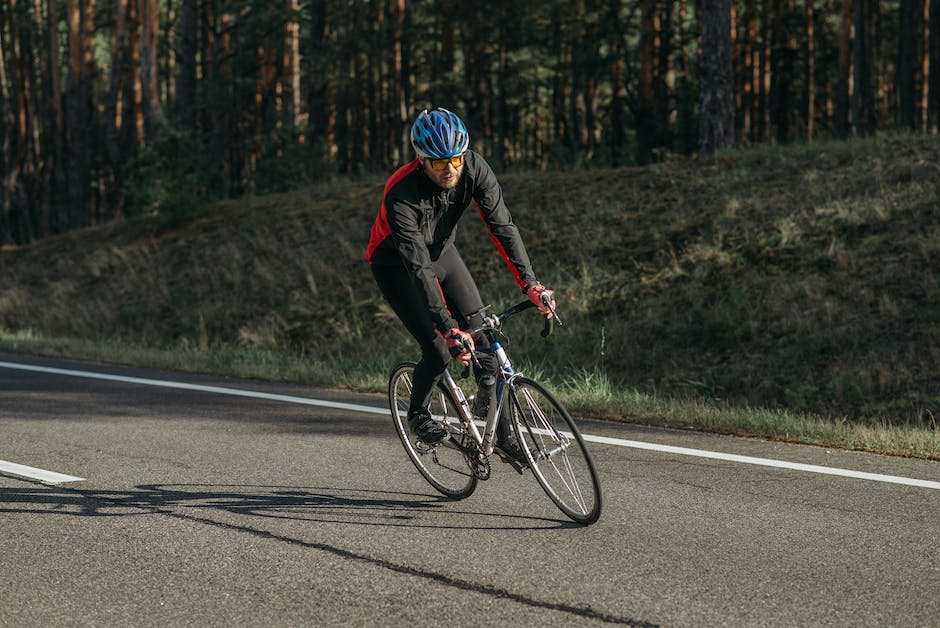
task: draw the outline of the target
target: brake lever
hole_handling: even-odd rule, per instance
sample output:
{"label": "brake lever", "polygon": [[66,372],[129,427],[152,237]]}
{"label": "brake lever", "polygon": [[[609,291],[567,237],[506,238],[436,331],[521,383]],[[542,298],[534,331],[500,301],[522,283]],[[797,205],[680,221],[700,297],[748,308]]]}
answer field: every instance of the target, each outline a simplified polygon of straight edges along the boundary
{"label": "brake lever", "polygon": [[[547,291],[545,291],[540,294],[540,300],[549,310],[552,316],[551,318],[547,318],[548,322],[554,319],[558,326],[563,328],[564,324],[558,316],[555,308],[552,304],[552,295]],[[548,335],[548,333],[543,333],[543,337]]]}
{"label": "brake lever", "polygon": [[[482,368],[481,364],[476,356],[472,346],[465,338],[461,338],[461,344],[465,350],[469,352],[471,356],[471,360],[474,366],[481,370]],[[465,372],[468,372],[469,368],[469,364],[465,368]]]}

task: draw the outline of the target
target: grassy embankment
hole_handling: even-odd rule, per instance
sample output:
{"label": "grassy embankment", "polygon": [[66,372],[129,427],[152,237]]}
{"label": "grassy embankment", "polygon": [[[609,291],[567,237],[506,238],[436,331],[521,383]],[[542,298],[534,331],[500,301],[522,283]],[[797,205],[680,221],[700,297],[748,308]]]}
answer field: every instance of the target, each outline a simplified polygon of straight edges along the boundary
{"label": "grassy embankment", "polygon": [[[559,291],[559,304],[570,325],[545,341],[537,337],[538,323],[513,322],[509,329],[513,357],[530,373],[550,381],[576,413],[658,425],[708,430],[940,459],[940,269],[940,144],[933,138],[893,136],[871,140],[733,151],[709,163],[678,160],[643,168],[508,174],[501,177],[506,198],[522,229],[539,276]],[[155,217],[68,234],[25,247],[2,250],[0,267],[0,350],[76,357],[380,391],[390,365],[415,353],[410,340],[379,296],[361,256],[385,177],[317,186],[295,192],[215,204],[182,221]],[[465,217],[457,240],[487,298],[500,308],[521,298],[474,214]]]}

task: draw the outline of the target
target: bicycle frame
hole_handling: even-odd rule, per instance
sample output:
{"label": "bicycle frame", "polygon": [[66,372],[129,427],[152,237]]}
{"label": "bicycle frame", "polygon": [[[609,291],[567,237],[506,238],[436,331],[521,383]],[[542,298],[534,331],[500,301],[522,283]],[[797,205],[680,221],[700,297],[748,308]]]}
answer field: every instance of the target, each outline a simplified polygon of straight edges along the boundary
{"label": "bicycle frame", "polygon": [[[498,341],[492,341],[490,348],[477,350],[480,353],[486,353],[495,355],[498,362],[498,375],[496,385],[496,403],[490,405],[483,427],[482,434],[478,428],[470,407],[470,401],[453,378],[449,371],[445,371],[443,380],[445,385],[453,394],[459,405],[460,420],[466,425],[470,433],[483,453],[488,456],[493,453],[496,429],[504,402],[508,382],[519,374],[513,367],[505,350]],[[490,331],[493,329],[488,327],[480,331]]]}
{"label": "bicycle frame", "polygon": [[[470,331],[471,336],[480,333],[485,334],[490,345],[487,349],[472,350],[468,345],[468,350],[495,355],[498,363],[498,375],[496,385],[496,404],[491,404],[484,422],[484,431],[480,433],[470,409],[469,400],[454,380],[449,371],[445,371],[444,382],[458,401],[460,406],[460,420],[467,425],[468,430],[485,456],[489,456],[493,453],[496,430],[503,406],[507,384],[515,377],[521,375],[513,367],[508,355],[494,334],[507,318],[537,306],[530,301],[524,301],[497,315],[483,318],[483,324],[480,328]],[[555,320],[559,326],[563,325],[552,304],[551,294],[543,294],[542,302],[550,309],[552,316],[545,319],[545,327],[541,333],[544,338],[550,334]],[[473,357],[474,363],[479,367],[479,362]]]}
{"label": "bicycle frame", "polygon": [[[601,507],[601,493],[596,471],[576,424],[562,405],[544,386],[516,371],[498,338],[502,322],[514,314],[536,306],[530,302],[523,302],[498,315],[483,318],[482,327],[468,331],[473,336],[483,333],[488,343],[485,349],[475,349],[469,340],[463,344],[476,367],[490,373],[491,359],[484,368],[479,357],[493,355],[495,390],[484,389],[485,394],[494,396],[485,417],[475,416],[471,407],[472,396],[466,395],[449,370],[445,370],[437,387],[440,394],[433,403],[435,418],[449,423],[448,437],[437,443],[425,444],[410,431],[407,419],[413,388],[410,380],[417,363],[404,361],[394,368],[389,381],[389,402],[398,435],[418,471],[436,490],[453,499],[464,499],[473,493],[479,480],[490,479],[490,457],[494,452],[520,474],[529,469],[545,492],[558,508],[576,522],[587,525],[597,521]],[[510,422],[512,453],[495,442],[502,420]],[[551,312],[542,335],[550,333],[551,322],[561,325],[548,294],[541,301]]]}

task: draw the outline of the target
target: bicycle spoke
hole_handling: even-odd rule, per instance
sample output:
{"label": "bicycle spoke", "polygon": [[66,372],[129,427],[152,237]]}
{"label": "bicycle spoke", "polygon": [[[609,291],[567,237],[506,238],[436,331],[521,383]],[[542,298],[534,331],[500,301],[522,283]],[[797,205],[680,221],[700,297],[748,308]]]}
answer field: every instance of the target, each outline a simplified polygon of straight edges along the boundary
{"label": "bicycle spoke", "polygon": [[425,445],[412,434],[407,421],[413,384],[414,363],[403,363],[393,371],[389,384],[389,402],[397,433],[412,462],[424,478],[436,489],[447,496],[460,499],[469,496],[475,488],[477,479],[468,465],[461,444],[466,441],[466,435],[457,416],[456,405],[446,387],[442,383],[431,397],[430,411],[433,417],[447,424],[450,438],[442,443],[432,446]]}
{"label": "bicycle spoke", "polygon": [[572,462],[566,455],[562,455],[560,462],[564,469],[559,468],[554,454],[559,451],[564,452],[568,445],[562,441],[562,436],[554,427],[553,422],[548,419],[541,407],[528,389],[524,389],[523,393],[530,408],[543,427],[539,432],[550,437],[555,436],[555,441],[561,443],[556,447],[549,450],[542,449],[540,453],[544,454],[544,460],[548,462],[563,485],[574,498],[582,511],[586,512],[587,507],[580,486],[577,482]]}
{"label": "bicycle spoke", "polygon": [[574,520],[583,523],[592,523],[597,520],[600,510],[600,491],[594,467],[576,427],[561,405],[541,386],[529,379],[520,377],[516,379],[512,386],[517,435],[532,454],[532,470],[542,487],[559,508]]}
{"label": "bicycle spoke", "polygon": [[[558,479],[573,497],[581,509],[586,512],[587,506],[579,485],[576,480],[576,475],[572,463],[565,453],[571,443],[554,429],[551,422],[529,391],[525,389],[524,394],[528,404],[534,415],[545,428],[535,430],[536,434],[557,438],[551,439],[557,444],[548,448],[543,441],[539,451],[539,460],[546,462],[551,466]],[[563,469],[558,467],[563,465]]]}

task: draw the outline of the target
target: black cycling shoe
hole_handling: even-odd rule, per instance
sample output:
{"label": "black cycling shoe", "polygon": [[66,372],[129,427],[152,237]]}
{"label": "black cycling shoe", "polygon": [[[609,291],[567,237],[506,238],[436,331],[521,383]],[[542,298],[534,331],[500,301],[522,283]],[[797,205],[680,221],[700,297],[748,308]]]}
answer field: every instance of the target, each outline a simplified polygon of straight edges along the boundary
{"label": "black cycling shoe", "polygon": [[525,451],[519,443],[517,439],[513,437],[501,442],[499,441],[494,444],[494,451],[502,461],[510,464],[521,474],[525,468],[529,465]]}
{"label": "black cycling shoe", "polygon": [[412,432],[424,443],[430,445],[436,444],[446,439],[448,433],[445,427],[439,422],[435,420],[427,410],[412,413],[409,417],[409,426]]}

